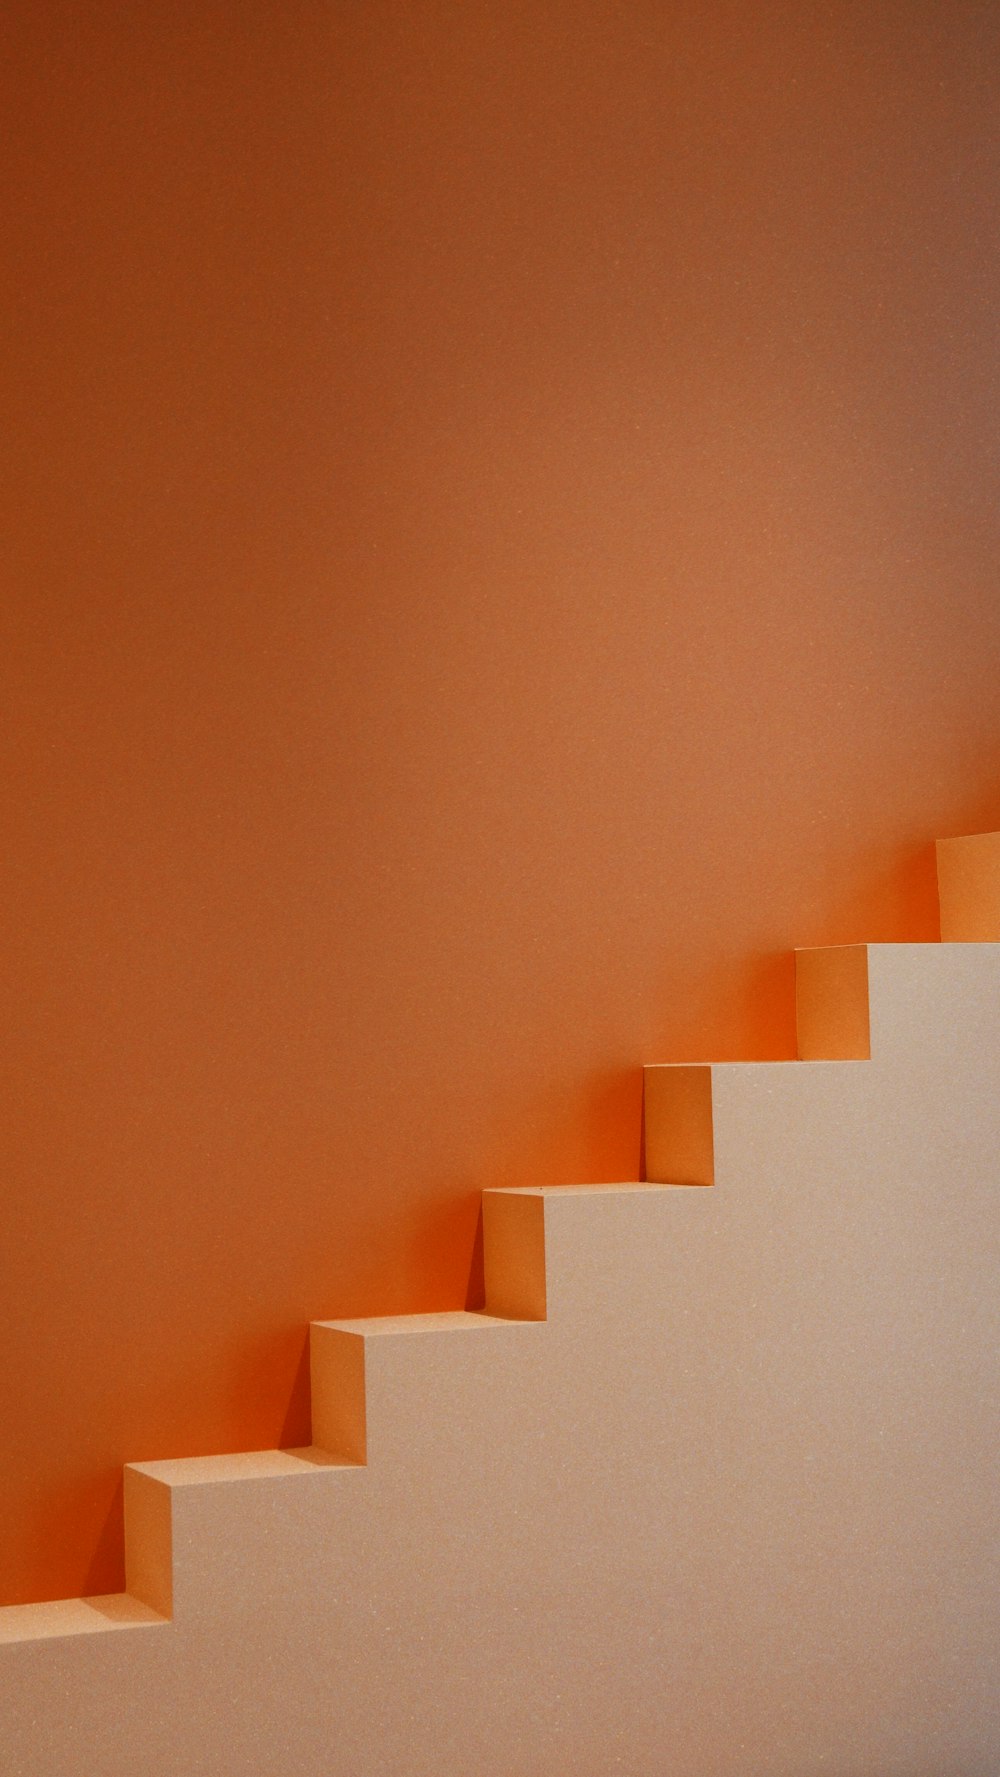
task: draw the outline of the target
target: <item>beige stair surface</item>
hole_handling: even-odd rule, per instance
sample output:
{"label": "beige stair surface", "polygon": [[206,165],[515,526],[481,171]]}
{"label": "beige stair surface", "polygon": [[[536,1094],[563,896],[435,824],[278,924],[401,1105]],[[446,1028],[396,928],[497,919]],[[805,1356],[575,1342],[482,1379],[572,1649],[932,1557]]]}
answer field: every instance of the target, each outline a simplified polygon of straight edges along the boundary
{"label": "beige stair surface", "polygon": [[655,1065],[646,1069],[646,1183],[484,1193],[487,1310],[315,1324],[312,1330],[313,1445],[307,1449],[137,1464],[126,1469],[127,1594],[0,1610],[0,1773],[13,1777],[731,1777],[996,1777],[1000,1769],[1000,960],[998,835],[940,846],[943,944],[846,945],[797,953],[800,1062]]}

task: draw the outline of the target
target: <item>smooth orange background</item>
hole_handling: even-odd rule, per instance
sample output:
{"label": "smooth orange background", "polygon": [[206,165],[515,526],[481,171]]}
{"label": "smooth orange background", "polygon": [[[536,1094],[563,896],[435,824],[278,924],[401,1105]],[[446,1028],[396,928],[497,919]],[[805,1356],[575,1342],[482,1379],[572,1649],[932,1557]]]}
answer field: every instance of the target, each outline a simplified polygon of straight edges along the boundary
{"label": "smooth orange background", "polygon": [[4,899],[3,1602],[120,1585],[120,1462],[303,1440],[305,1324],[312,1318],[461,1304],[467,1289],[481,1186],[635,1176],[643,1060],[792,1053],[791,944],[933,936],[932,836],[1000,825],[997,316],[1000,227],[997,15],[971,0],[935,4],[431,3],[62,5],[13,0],[2,33],[6,290],[3,672]]}

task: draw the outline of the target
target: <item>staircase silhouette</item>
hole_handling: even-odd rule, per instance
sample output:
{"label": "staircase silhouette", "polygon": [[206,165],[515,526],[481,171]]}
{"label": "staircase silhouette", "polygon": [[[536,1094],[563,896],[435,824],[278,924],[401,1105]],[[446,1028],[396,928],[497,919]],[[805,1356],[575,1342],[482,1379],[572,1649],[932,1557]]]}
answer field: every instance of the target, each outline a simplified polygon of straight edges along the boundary
{"label": "staircase silhouette", "polygon": [[645,1181],[483,1192],[485,1310],[313,1323],[311,1330],[312,1443],[308,1448],[131,1464],[125,1468],[126,1592],[0,1609],[0,1769],[11,1777],[93,1777],[200,1772],[586,1777],[616,1771],[682,1777],[995,1777],[1000,1767],[1000,1315],[997,1286],[1000,1107],[1000,833],[938,842],[942,944],[852,944],[795,953],[799,1062],[655,1064],[645,1068]]}

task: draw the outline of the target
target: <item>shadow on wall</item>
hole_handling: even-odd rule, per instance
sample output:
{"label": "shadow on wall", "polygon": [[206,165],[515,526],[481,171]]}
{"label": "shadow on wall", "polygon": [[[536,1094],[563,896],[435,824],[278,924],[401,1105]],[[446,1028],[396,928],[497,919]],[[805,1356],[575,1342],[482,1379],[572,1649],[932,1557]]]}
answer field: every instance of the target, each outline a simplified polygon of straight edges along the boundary
{"label": "shadow on wall", "polygon": [[[123,1562],[124,1536],[124,1488],[123,1477],[119,1469],[110,1484],[111,1496],[105,1520],[97,1538],[82,1584],[81,1595],[87,1597],[105,1592],[108,1573],[116,1574]],[[47,1513],[43,1530],[51,1530]]]}

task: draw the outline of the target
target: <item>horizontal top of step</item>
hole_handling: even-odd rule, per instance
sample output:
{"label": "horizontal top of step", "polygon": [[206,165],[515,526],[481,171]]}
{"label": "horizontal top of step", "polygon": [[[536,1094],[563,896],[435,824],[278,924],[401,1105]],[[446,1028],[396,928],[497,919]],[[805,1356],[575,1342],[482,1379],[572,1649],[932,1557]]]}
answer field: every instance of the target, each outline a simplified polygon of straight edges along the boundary
{"label": "horizontal top of step", "polygon": [[614,1195],[630,1193],[664,1193],[679,1188],[671,1185],[652,1182],[637,1181],[600,1184],[573,1184],[534,1186],[487,1187],[483,1195],[558,1197],[580,1195]]}
{"label": "horizontal top of step", "polygon": [[100,1596],[7,1606],[0,1610],[0,1642],[20,1642],[167,1624],[169,1620],[127,1592]]}
{"label": "horizontal top of step", "polygon": [[512,1320],[480,1312],[456,1310],[392,1316],[385,1316],[313,1322],[314,1327],[366,1336],[407,1335],[446,1332],[457,1332],[511,1328]]}
{"label": "horizontal top of step", "polygon": [[315,1447],[291,1450],[273,1450],[194,1457],[127,1464],[128,1470],[147,1476],[169,1486],[182,1486],[299,1476],[320,1470],[351,1468],[359,1465]]}

